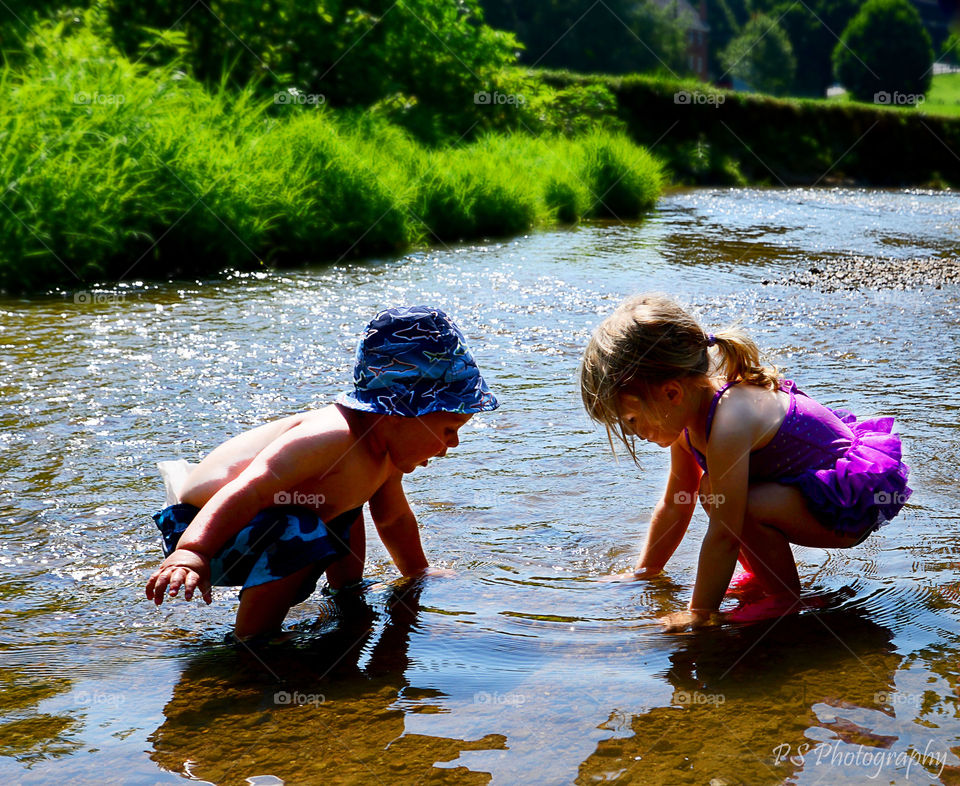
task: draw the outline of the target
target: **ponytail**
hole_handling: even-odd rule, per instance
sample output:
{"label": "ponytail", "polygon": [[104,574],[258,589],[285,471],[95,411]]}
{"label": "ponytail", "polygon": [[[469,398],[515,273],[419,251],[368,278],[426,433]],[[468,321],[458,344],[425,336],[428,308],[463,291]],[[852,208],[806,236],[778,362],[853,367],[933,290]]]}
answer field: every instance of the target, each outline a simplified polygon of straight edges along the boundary
{"label": "ponytail", "polygon": [[764,365],[761,360],[759,347],[737,327],[731,327],[714,334],[705,335],[704,342],[707,346],[715,345],[718,362],[717,370],[727,382],[741,381],[778,391],[781,378],[780,370],[775,366]]}

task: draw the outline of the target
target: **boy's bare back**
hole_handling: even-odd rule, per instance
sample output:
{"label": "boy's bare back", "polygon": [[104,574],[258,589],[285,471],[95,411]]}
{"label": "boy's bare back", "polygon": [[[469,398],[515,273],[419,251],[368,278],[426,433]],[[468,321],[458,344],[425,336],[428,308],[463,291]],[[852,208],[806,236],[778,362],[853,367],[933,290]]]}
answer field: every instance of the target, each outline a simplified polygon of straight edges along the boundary
{"label": "boy's bare back", "polygon": [[254,476],[258,457],[261,463],[276,461],[284,450],[295,444],[298,455],[317,456],[336,454],[335,464],[328,466],[318,462],[314,473],[280,492],[272,503],[290,502],[315,509],[323,520],[329,520],[366,502],[395,470],[385,453],[376,455],[362,433],[357,433],[355,418],[334,404],[320,409],[301,413],[276,420],[243,432],[218,446],[192,470],[181,493],[181,501],[202,508],[217,492],[249,470],[248,475]]}

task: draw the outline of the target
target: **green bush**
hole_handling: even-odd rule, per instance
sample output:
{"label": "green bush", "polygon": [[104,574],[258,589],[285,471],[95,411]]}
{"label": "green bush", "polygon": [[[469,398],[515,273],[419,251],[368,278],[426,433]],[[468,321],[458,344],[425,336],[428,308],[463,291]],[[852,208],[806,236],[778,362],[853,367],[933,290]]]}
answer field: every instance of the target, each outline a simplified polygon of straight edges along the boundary
{"label": "green bush", "polygon": [[662,187],[662,175],[660,165],[646,149],[638,147],[625,136],[596,133],[585,137],[582,142],[583,168],[583,178],[589,189],[592,203],[588,214],[623,219],[637,217],[654,206]]}
{"label": "green bush", "polygon": [[[844,182],[883,187],[906,187],[936,183],[960,184],[960,160],[949,155],[944,148],[960,149],[960,126],[955,119],[905,111],[888,111],[852,102],[776,98],[755,94],[709,90],[701,83],[639,76],[615,77],[577,75],[564,72],[544,72],[541,77],[553,87],[602,83],[613,91],[632,142],[650,147],[669,169],[671,182],[702,184],[768,183],[772,185],[808,185]],[[933,84],[944,82],[940,100],[950,102],[949,75],[942,75]],[[944,144],[929,144],[931,134]],[[688,101],[677,100],[685,91]]]}
{"label": "green bush", "polygon": [[363,155],[354,135],[338,127],[330,113],[297,113],[275,124],[268,132],[251,140],[247,164],[263,184],[247,197],[257,215],[271,216],[268,226],[270,242],[265,261],[276,261],[283,264],[298,264],[309,258],[329,259],[348,254],[357,246],[363,254],[389,252],[405,248],[413,240],[408,225],[405,194],[383,176],[389,164],[382,153],[373,158]]}
{"label": "green bush", "polygon": [[474,93],[494,87],[498,72],[515,61],[519,45],[512,35],[485,26],[477,0],[448,3],[431,0],[325,0],[306,3],[287,0],[211,0],[188,7],[174,0],[105,0],[114,39],[127,55],[159,66],[173,57],[183,57],[189,71],[207,84],[216,84],[226,77],[238,84],[261,83],[271,92],[294,86],[306,96],[320,96],[329,107],[364,106],[393,101],[404,107],[403,122],[425,139],[457,138],[470,128],[475,116]]}
{"label": "green bush", "polygon": [[835,73],[838,79],[857,100],[883,103],[896,103],[896,96],[915,97],[925,94],[931,86],[933,51],[930,37],[923,25],[918,10],[907,0],[868,0],[848,25],[834,51],[833,58]]}
{"label": "green bush", "polygon": [[960,33],[954,32],[945,39],[941,48],[940,60],[955,66],[960,66]]}
{"label": "green bush", "polygon": [[517,176],[518,162],[512,155],[520,152],[514,139],[485,138],[467,148],[440,151],[426,160],[426,168],[415,175],[421,187],[414,208],[414,215],[421,220],[428,240],[460,240],[471,237],[512,234],[524,231],[545,218],[540,206],[542,200],[537,191],[529,188],[529,183]]}

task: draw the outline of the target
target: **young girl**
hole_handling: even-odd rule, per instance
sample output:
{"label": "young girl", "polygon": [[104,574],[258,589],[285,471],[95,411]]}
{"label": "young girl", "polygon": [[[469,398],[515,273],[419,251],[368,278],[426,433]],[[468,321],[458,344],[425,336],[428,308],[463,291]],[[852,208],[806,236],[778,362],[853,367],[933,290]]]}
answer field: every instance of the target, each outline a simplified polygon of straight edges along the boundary
{"label": "young girl", "polygon": [[701,549],[695,585],[688,611],[666,618],[669,630],[707,624],[719,607],[739,559],[751,580],[771,598],[767,603],[784,611],[798,603],[800,583],[790,544],[828,548],[856,546],[899,512],[910,493],[898,435],[892,433],[892,416],[858,422],[850,412],[829,409],[800,392],[792,381],[782,380],[776,368],[762,365],[756,345],[738,329],[707,334],[695,319],[667,297],[645,293],[629,298],[597,328],[585,352],[581,368],[581,392],[589,416],[606,426],[611,443],[615,433],[636,461],[634,442],[636,437],[670,449],[671,468],[664,496],[656,506],[635,574],[641,578],[660,572],[684,536],[699,498],[710,519]]}

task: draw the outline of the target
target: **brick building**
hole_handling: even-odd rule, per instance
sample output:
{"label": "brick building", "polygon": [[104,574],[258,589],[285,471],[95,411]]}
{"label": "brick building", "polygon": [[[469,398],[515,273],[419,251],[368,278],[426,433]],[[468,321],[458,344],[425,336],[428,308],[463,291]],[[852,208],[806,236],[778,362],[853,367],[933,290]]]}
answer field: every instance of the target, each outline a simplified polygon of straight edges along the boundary
{"label": "brick building", "polygon": [[709,27],[707,23],[707,15],[706,0],[697,0],[696,7],[688,0],[652,0],[657,6],[672,13],[686,28],[688,65],[691,71],[699,78],[704,81],[708,81],[709,77],[708,60],[709,36]]}

